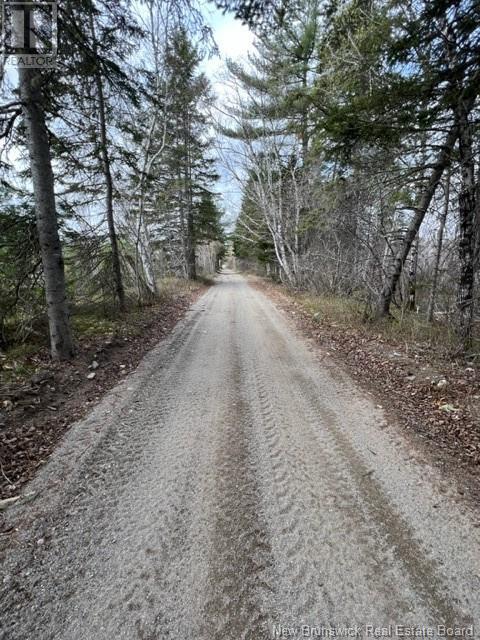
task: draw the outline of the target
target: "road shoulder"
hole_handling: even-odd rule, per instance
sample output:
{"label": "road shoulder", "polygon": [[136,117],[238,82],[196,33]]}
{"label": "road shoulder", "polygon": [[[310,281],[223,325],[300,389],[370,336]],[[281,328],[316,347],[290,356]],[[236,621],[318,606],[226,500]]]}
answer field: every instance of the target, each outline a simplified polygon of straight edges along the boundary
{"label": "road shoulder", "polygon": [[[469,407],[468,396],[476,393],[480,384],[478,372],[460,370],[457,364],[446,365],[440,370],[437,362],[432,365],[427,353],[424,357],[408,353],[408,345],[393,344],[367,337],[361,330],[346,330],[318,321],[299,301],[295,295],[282,286],[258,277],[249,277],[250,284],[259,290],[274,303],[297,333],[308,339],[310,346],[324,366],[330,366],[333,375],[340,372],[347,375],[370,396],[405,441],[419,464],[425,464],[436,469],[452,488],[454,497],[463,503],[467,503],[477,511],[480,503],[480,432],[478,419]],[[436,388],[436,381],[445,379],[449,380],[447,388]],[[465,381],[468,377],[469,388],[467,397]]]}
{"label": "road shoulder", "polygon": [[161,298],[158,304],[139,311],[121,334],[93,336],[81,342],[78,355],[71,363],[52,363],[46,354],[39,354],[35,374],[29,378],[2,388],[2,394],[5,398],[0,417],[2,440],[0,451],[1,472],[0,476],[0,498],[13,501],[23,495],[26,483],[44,466],[71,427],[90,413],[106,396],[110,390],[123,381],[128,379],[148,352],[168,337],[196,301],[208,289],[202,284],[181,288]]}

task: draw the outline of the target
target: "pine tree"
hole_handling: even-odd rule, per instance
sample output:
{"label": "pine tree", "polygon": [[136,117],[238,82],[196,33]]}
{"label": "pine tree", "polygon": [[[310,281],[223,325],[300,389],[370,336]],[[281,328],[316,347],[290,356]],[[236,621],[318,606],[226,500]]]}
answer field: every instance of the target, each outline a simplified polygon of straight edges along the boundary
{"label": "pine tree", "polygon": [[[439,2],[421,2],[411,6],[406,21],[402,3],[394,1],[390,3],[354,1],[334,6],[329,17],[329,24],[322,48],[321,62],[324,71],[318,81],[318,94],[329,97],[322,111],[320,133],[346,162],[362,145],[367,153],[374,147],[395,150],[404,158],[406,184],[410,183],[411,202],[404,203],[413,213],[406,227],[403,239],[396,249],[377,301],[377,315],[389,316],[404,268],[445,171],[450,167],[456,143],[464,137],[461,147],[468,150],[469,144],[470,115],[479,91],[478,66],[475,62],[479,49],[474,26],[480,11],[475,3]],[[464,264],[465,283],[459,289],[459,326],[468,325],[472,302],[472,225],[474,205],[474,188],[471,177],[471,153],[467,150],[461,163],[470,166],[464,173],[468,195],[463,201],[466,223],[463,227],[467,240],[460,245],[460,262]],[[461,333],[468,334],[469,329],[460,328]]]}
{"label": "pine tree", "polygon": [[[88,191],[98,203],[99,213],[106,223],[114,297],[121,310],[125,310],[125,296],[115,208],[118,197],[115,174],[120,175],[117,166],[122,160],[123,129],[128,104],[138,105],[140,90],[139,85],[129,72],[129,57],[141,34],[130,11],[128,2],[120,2],[113,5],[102,1],[82,0],[81,3],[66,2],[63,8],[65,28],[69,28],[71,50],[67,59],[69,84],[64,89],[61,101],[62,111],[68,114],[68,121],[63,124],[63,136],[58,136],[56,147],[60,157],[67,167],[65,185],[67,189],[71,187],[72,175],[84,174],[87,181],[82,186],[82,191]],[[72,24],[81,23],[83,28],[72,31]],[[78,146],[72,153],[72,137]]]}
{"label": "pine tree", "polygon": [[[307,0],[300,9],[291,8],[288,22],[277,23],[274,29],[263,34],[258,40],[256,51],[249,59],[249,71],[237,63],[229,62],[228,67],[231,73],[248,97],[241,114],[242,119],[248,124],[248,135],[261,139],[276,134],[291,135],[298,143],[303,164],[307,162],[309,146],[313,130],[311,86],[317,70],[317,45],[321,20],[320,11],[321,0]],[[242,138],[242,131],[224,131]]]}
{"label": "pine tree", "polygon": [[172,245],[181,247],[181,261],[185,275],[192,280],[196,277],[195,246],[198,239],[198,222],[199,207],[217,176],[214,167],[214,159],[210,156],[209,123],[206,113],[211,96],[208,80],[197,71],[201,58],[199,52],[190,42],[185,29],[180,29],[173,35],[166,57],[168,96],[167,116],[169,125],[165,133],[164,152],[154,168],[157,197],[153,209],[154,223],[157,216],[157,235],[161,234]]}

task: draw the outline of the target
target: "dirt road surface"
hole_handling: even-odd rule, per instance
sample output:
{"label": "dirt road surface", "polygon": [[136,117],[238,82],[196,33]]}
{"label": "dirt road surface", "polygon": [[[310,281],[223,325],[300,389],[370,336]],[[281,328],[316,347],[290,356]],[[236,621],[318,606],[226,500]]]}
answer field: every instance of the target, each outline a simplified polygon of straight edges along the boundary
{"label": "dirt road surface", "polygon": [[[394,425],[386,425],[380,409],[348,377],[301,339],[271,302],[237,274],[225,274],[195,305],[168,340],[152,351],[136,371],[110,393],[87,419],[74,425],[55,454],[27,489],[27,501],[8,510],[2,532],[1,638],[12,640],[112,640],[129,639],[259,640],[278,637],[335,637],[374,637],[375,628],[391,625],[426,627],[431,637],[442,637],[438,625],[456,626],[469,638],[471,624],[480,623],[480,530],[474,514],[453,499],[453,493],[433,468],[417,463]],[[400,637],[394,627],[389,637]]]}

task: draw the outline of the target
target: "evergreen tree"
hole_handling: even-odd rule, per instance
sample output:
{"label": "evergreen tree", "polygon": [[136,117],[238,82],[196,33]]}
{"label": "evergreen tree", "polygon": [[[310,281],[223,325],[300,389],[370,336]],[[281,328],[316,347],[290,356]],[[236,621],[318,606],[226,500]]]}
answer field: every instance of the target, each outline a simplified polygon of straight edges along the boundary
{"label": "evergreen tree", "polygon": [[[317,54],[316,50],[321,19],[320,12],[321,0],[308,0],[301,8],[290,10],[288,23],[277,24],[276,28],[263,34],[258,40],[256,53],[249,57],[250,71],[237,63],[231,62],[227,65],[232,75],[242,87],[242,91],[248,96],[241,114],[248,136],[264,139],[276,134],[292,135],[299,146],[299,153],[305,165],[307,159],[310,141],[313,129],[311,91],[317,68]],[[243,137],[244,133],[239,130],[224,132],[234,136]]]}
{"label": "evergreen tree", "polygon": [[[211,97],[208,80],[198,70],[201,57],[197,48],[190,42],[185,29],[179,29],[174,35],[167,51],[166,62],[168,94],[167,115],[169,126],[165,133],[163,154],[154,168],[157,195],[153,214],[163,220],[163,233],[169,240],[171,246],[181,250],[184,273],[191,279],[196,278],[195,249],[199,230],[198,217],[201,204],[218,176],[214,169],[214,159],[210,154],[209,125],[207,110]],[[157,225],[157,236],[162,233],[161,225]]]}

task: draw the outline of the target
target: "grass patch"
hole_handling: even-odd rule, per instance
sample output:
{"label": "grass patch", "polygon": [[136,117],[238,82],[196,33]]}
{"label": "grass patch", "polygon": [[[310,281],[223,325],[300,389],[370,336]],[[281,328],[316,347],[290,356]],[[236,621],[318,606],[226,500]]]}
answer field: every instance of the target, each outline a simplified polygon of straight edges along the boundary
{"label": "grass patch", "polygon": [[309,312],[317,322],[321,323],[341,325],[346,327],[356,325],[361,324],[364,313],[364,308],[362,304],[354,299],[329,296],[317,296],[310,294],[296,294],[296,301]]}
{"label": "grass patch", "polygon": [[0,383],[7,384],[16,380],[33,375],[36,369],[36,364],[28,359],[38,352],[40,345],[36,343],[28,343],[20,344],[14,346],[0,356]]}
{"label": "grass patch", "polygon": [[[164,306],[166,307],[177,299],[181,299],[194,293],[206,285],[205,281],[190,281],[169,276],[158,281],[158,296],[149,303],[139,305],[133,296],[127,297],[128,303],[127,310],[121,314],[116,306],[100,301],[90,301],[73,305],[71,311],[71,322],[74,338],[81,350],[83,342],[88,342],[97,338],[117,337],[121,338],[136,337],[142,334]],[[4,352],[0,352],[0,385],[27,378],[34,374],[39,366],[37,361],[41,350],[48,349],[48,330],[46,318],[42,316],[42,329],[30,334],[24,341],[11,344]]]}
{"label": "grass patch", "polygon": [[159,300],[165,297],[169,297],[173,295],[181,295],[182,293],[187,294],[197,291],[202,285],[209,285],[213,284],[213,280],[202,277],[197,278],[197,280],[189,280],[173,277],[166,277],[157,281],[157,283],[159,294]]}
{"label": "grass patch", "polygon": [[[436,322],[430,323],[419,314],[394,310],[392,319],[373,320],[366,315],[364,303],[356,299],[301,293],[295,295],[296,302],[308,312],[316,322],[330,326],[359,331],[368,337],[376,337],[392,343],[402,343],[408,352],[408,345],[416,345],[429,349],[436,354],[443,357],[460,353],[461,344],[452,327],[445,323]],[[473,342],[471,353],[478,354],[480,350],[480,339],[476,338]]]}
{"label": "grass patch", "polygon": [[80,306],[76,306],[72,314],[72,325],[74,333],[77,337],[89,337],[115,335],[139,335],[142,331],[142,321],[151,313],[162,306],[166,302],[183,295],[187,295],[197,290],[202,285],[195,281],[190,281],[173,277],[167,277],[157,281],[158,291],[158,297],[140,305],[131,299],[127,305],[127,309],[123,314],[119,314],[117,307],[106,307],[101,303],[92,303]]}
{"label": "grass patch", "polygon": [[118,323],[112,320],[106,318],[102,318],[95,314],[80,313],[72,317],[72,325],[75,335],[90,337],[101,335],[110,335],[116,331]]}
{"label": "grass patch", "polygon": [[391,319],[385,319],[375,322],[370,323],[374,330],[378,329],[387,340],[399,340],[409,343],[418,343],[425,344],[438,351],[447,352],[457,351],[460,345],[458,338],[453,330],[448,325],[440,323],[430,323],[417,314],[413,313],[397,314]]}

